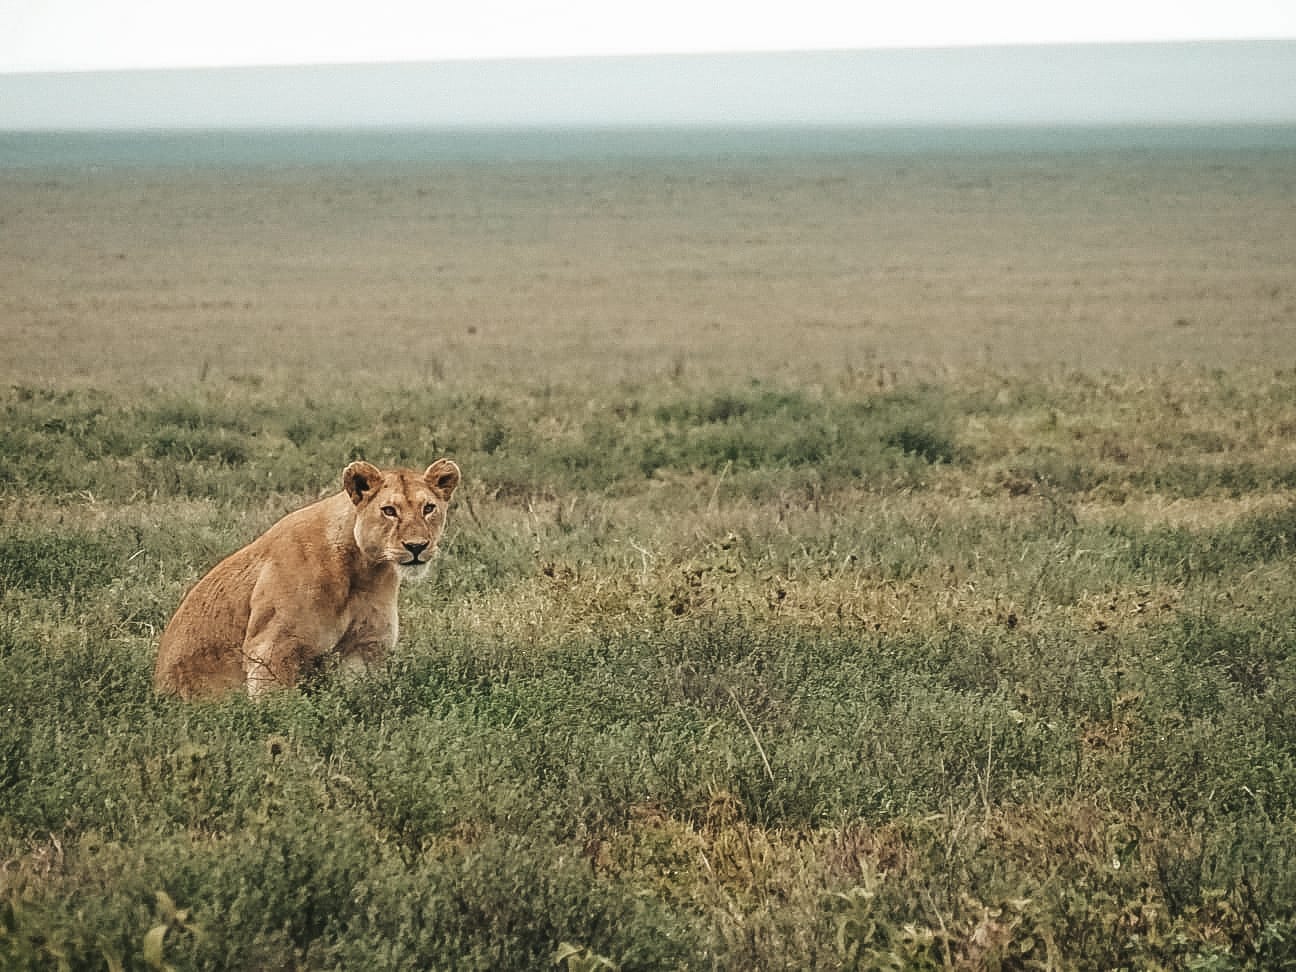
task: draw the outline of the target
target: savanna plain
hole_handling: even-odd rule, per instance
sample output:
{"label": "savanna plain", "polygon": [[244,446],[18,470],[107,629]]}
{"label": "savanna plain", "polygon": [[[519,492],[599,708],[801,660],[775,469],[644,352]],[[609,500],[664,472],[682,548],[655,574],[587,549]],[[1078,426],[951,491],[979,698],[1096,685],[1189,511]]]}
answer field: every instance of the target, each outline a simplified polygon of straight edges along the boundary
{"label": "savanna plain", "polygon": [[[0,966],[9,969],[1270,969],[1296,967],[1296,154],[1179,150],[673,157],[418,163],[0,168]],[[350,459],[420,467],[446,455],[465,472],[433,577],[401,593],[402,639],[384,665],[360,678],[324,670],[299,691],[195,705],[155,696],[150,681],[157,636],[190,583],[289,510],[333,490]]]}

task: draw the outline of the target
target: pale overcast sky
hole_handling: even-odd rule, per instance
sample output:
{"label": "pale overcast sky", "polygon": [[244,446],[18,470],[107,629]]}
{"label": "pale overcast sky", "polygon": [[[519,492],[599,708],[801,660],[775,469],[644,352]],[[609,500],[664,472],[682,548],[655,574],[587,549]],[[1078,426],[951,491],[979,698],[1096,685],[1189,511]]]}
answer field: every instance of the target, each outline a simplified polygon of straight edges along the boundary
{"label": "pale overcast sky", "polygon": [[1296,0],[1091,0],[1051,4],[1037,0],[915,0],[869,3],[847,0],[665,0],[619,4],[613,0],[453,0],[39,0],[0,0],[0,73],[211,66],[340,63],[672,53],[1227,39],[1296,38]]}

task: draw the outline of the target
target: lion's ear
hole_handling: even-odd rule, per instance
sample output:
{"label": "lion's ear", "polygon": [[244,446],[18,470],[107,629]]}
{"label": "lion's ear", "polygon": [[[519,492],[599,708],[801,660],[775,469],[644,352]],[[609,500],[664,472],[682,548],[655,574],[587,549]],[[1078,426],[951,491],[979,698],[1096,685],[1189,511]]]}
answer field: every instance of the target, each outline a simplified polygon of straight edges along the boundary
{"label": "lion's ear", "polygon": [[359,505],[361,501],[378,488],[382,481],[382,473],[378,468],[367,462],[361,460],[350,463],[343,471],[343,483],[344,489],[354,504]]}
{"label": "lion's ear", "polygon": [[461,476],[459,467],[454,461],[444,458],[438,460],[428,467],[424,474],[425,481],[434,489],[448,499],[459,484]]}

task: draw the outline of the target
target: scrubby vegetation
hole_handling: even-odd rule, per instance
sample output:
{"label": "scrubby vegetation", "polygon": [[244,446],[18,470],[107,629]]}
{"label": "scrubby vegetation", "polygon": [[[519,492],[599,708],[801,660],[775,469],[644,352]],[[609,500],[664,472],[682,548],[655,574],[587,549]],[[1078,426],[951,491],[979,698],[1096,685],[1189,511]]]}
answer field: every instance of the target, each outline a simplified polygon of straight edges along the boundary
{"label": "scrubby vegetation", "polygon": [[[216,378],[189,391],[7,390],[0,394],[0,963],[5,968],[887,969],[892,968],[1286,968],[1296,959],[1296,373],[1183,371],[1143,377],[954,377],[881,386],[847,369],[836,382],[705,387],[663,376],[634,384],[518,386],[486,394],[371,388],[324,391]],[[149,685],[155,638],[189,582],[290,508],[332,489],[349,458],[418,465],[443,454],[459,460],[466,478],[435,578],[402,594],[403,640],[386,667],[361,681],[328,677],[255,706],[242,697],[202,706],[154,698]]]}

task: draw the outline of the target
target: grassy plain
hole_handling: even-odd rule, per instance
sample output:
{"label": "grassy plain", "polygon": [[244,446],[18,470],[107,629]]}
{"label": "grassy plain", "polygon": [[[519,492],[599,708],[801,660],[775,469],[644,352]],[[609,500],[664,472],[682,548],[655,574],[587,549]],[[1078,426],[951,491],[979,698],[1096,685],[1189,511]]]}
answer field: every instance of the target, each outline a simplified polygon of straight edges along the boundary
{"label": "grassy plain", "polygon": [[[1296,162],[1277,154],[949,157],[224,170],[0,172],[0,329],[0,964],[6,968],[493,969],[1281,968],[1296,965],[1296,297]],[[452,454],[467,477],[434,579],[402,595],[403,640],[384,669],[354,682],[328,677],[268,702],[183,705],[150,692],[155,637],[190,582],[289,509],[331,489],[349,458],[415,464]]]}

